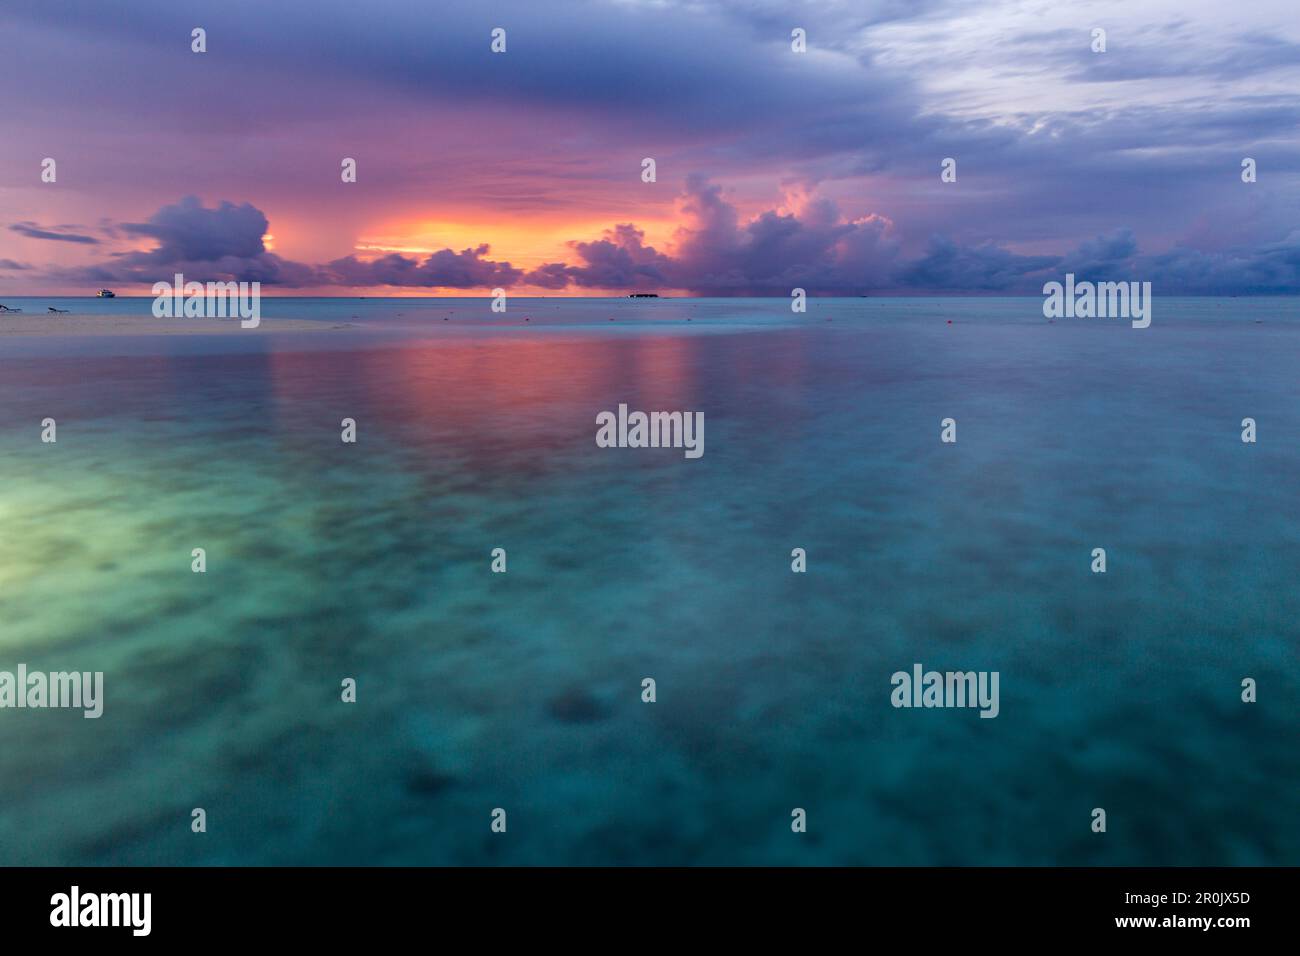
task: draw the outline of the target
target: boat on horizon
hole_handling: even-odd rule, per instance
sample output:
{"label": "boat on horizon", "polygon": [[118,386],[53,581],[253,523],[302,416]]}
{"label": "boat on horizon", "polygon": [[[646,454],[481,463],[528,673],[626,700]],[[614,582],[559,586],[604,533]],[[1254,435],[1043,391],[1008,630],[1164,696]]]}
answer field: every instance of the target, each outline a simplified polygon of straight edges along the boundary
{"label": "boat on horizon", "polygon": [[102,289],[97,292],[97,297],[102,298],[114,298],[116,293],[111,290],[107,289]]}
{"label": "boat on horizon", "polygon": [[660,297],[655,293],[632,293],[627,296],[630,298],[655,298]]}

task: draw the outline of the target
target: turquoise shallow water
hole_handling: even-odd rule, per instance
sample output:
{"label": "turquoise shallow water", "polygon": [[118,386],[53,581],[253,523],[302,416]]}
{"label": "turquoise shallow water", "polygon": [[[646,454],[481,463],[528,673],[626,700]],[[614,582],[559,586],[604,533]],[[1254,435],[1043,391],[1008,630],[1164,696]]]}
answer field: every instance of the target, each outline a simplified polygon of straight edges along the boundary
{"label": "turquoise shallow water", "polygon": [[[483,300],[276,300],[263,313],[354,323],[347,332],[112,340],[0,339],[0,668],[104,670],[106,713],[0,710],[0,863],[559,864],[1294,864],[1300,861],[1297,640],[1300,564],[1300,325],[1293,300],[1158,300],[1150,330],[1108,320],[1043,320],[1039,300],[814,300],[807,316],[763,300],[521,301],[494,317]],[[917,662],[938,670],[998,670],[1001,714],[891,708],[889,675]],[[705,412],[705,454],[595,447],[595,414],[618,406]],[[491,548],[507,548],[509,573],[489,572]],[[809,833],[790,833],[790,808],[807,809]],[[38,441],[43,417],[59,421],[57,445]],[[958,444],[940,444],[939,421],[957,419]],[[791,548],[808,549],[808,573],[790,573]],[[339,702],[341,678],[357,678],[358,703]],[[1107,548],[1108,573],[1089,573],[1092,548]],[[343,416],[359,424],[357,445],[338,441]],[[1240,702],[1241,678],[1258,680],[1259,703]],[[1259,421],[1259,443],[1239,441],[1244,416]],[[208,573],[190,573],[191,548],[207,549]],[[207,809],[208,833],[190,833],[191,808]],[[489,832],[492,808],[508,810],[508,833]],[[1108,833],[1090,832],[1092,807],[1107,809]],[[148,300],[116,300],[97,308],[147,311]],[[640,701],[645,676],[658,681],[657,703]]]}

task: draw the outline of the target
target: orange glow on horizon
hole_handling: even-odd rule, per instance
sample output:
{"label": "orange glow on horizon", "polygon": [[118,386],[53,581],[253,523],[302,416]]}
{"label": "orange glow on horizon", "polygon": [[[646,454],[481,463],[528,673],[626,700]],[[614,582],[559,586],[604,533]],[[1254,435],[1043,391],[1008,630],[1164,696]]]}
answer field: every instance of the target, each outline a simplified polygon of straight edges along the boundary
{"label": "orange glow on horizon", "polygon": [[[643,243],[662,252],[669,249],[679,222],[676,217],[664,218],[664,210],[655,210],[656,218],[648,218],[633,211],[620,215],[578,219],[560,217],[505,220],[497,213],[460,219],[424,216],[384,221],[358,228],[350,245],[322,247],[320,233],[304,223],[296,223],[282,215],[270,215],[276,227],[262,238],[265,248],[286,260],[315,263],[351,255],[365,262],[396,253],[418,261],[447,248],[457,253],[488,244],[487,258],[528,271],[548,263],[578,264],[582,262],[569,243],[598,241],[617,224],[631,222],[645,233]],[[279,289],[264,285],[263,296],[300,295],[399,297],[471,297],[491,294],[487,287],[473,289],[375,286]],[[557,290],[518,284],[510,288],[511,295],[557,297],[599,297],[624,295],[636,289],[586,289],[573,286]],[[677,295],[682,293],[659,289],[660,295]]]}
{"label": "orange glow on horizon", "polygon": [[561,220],[507,222],[497,219],[458,221],[423,219],[383,224],[357,238],[353,249],[359,258],[368,259],[394,253],[420,258],[444,249],[458,252],[485,244],[489,245],[488,257],[496,261],[507,261],[518,268],[533,269],[546,263],[561,262],[573,265],[575,258],[570,242],[592,241],[600,238],[618,222],[632,221],[647,233],[644,242],[662,250],[669,241],[677,225],[676,220],[642,221],[633,215],[616,220]]}

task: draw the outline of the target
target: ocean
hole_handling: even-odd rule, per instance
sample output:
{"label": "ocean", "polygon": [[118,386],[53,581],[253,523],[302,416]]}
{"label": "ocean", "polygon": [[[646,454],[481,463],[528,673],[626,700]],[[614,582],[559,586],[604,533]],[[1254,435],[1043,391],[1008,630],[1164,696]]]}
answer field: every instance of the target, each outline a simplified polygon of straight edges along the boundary
{"label": "ocean", "polygon": [[[86,720],[78,710],[0,708],[0,864],[1274,865],[1299,863],[1300,648],[1300,324],[1295,299],[1156,299],[1148,330],[1115,319],[1044,319],[1041,298],[811,298],[805,315],[778,299],[513,299],[500,315],[483,299],[263,299],[262,316],[320,319],[321,332],[73,339],[0,337],[0,669],[104,672],[103,717]],[[891,675],[914,668],[999,673],[1000,712],[891,706]],[[703,412],[705,450],[597,447],[596,415],[619,408]],[[147,314],[151,300],[5,299],[10,306]],[[56,419],[57,443],[41,442],[42,419]],[[357,442],[340,441],[342,419],[356,421]],[[1092,573],[1094,548],[1106,549],[1106,573]],[[205,549],[206,573],[191,571],[193,548]],[[1258,441],[1241,441],[1246,417],[1257,421]],[[956,443],[940,441],[943,419],[955,421]],[[807,833],[792,832],[794,809],[806,811]],[[492,572],[495,548],[507,552],[507,572]],[[806,552],[807,572],[791,572],[795,548]]]}

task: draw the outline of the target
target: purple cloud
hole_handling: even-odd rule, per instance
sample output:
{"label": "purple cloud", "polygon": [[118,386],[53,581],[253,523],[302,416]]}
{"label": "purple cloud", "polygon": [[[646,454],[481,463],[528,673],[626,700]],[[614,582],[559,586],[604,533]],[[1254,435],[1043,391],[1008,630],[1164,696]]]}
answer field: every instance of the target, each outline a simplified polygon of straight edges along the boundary
{"label": "purple cloud", "polygon": [[67,232],[59,232],[40,227],[36,222],[25,221],[10,225],[9,230],[29,238],[81,244],[98,244],[99,240],[91,236]]}
{"label": "purple cloud", "polygon": [[[1192,247],[1247,259],[1286,237],[1300,190],[1300,143],[1285,133],[1300,124],[1300,46],[1288,31],[1292,10],[1281,0],[1261,0],[1244,13],[1203,4],[1176,19],[1137,3],[1108,13],[1109,51],[1097,56],[1070,12],[988,0],[973,21],[967,0],[892,0],[869,4],[829,1],[800,9],[809,52],[791,53],[789,17],[780,4],[599,3],[564,12],[517,0],[492,6],[511,39],[508,56],[490,54],[481,4],[463,0],[440,4],[436,27],[416,0],[388,0],[382,17],[342,0],[231,0],[206,12],[214,53],[198,58],[189,52],[190,13],[166,0],[139,0],[126,11],[94,0],[24,1],[0,9],[11,71],[32,81],[0,90],[0,107],[23,142],[57,144],[62,172],[112,215],[198,189],[242,196],[336,242],[348,241],[362,222],[393,222],[416,209],[427,219],[525,217],[561,208],[616,225],[607,236],[577,236],[568,263],[548,263],[518,281],[554,290],[647,285],[724,293],[775,290],[796,282],[830,290],[886,289],[928,279],[941,288],[1012,289],[1025,268],[1016,253],[1065,249],[1131,222],[1151,248]],[[735,223],[721,194],[695,193],[690,234],[652,248],[618,231],[641,215],[663,218],[669,199],[663,191],[625,192],[636,162],[655,155],[661,172],[707,170],[752,201],[779,182],[814,185],[843,212],[829,222],[808,204]],[[258,249],[255,221],[237,207],[213,212],[206,224],[151,219],[130,235],[158,238],[157,259],[254,269],[285,284],[323,278]],[[504,285],[516,275],[507,264],[444,249],[437,263],[340,264],[335,272],[421,283],[442,276],[456,288],[480,275]],[[17,186],[14,218],[43,219],[50,193],[17,153],[0,154],[0,174]],[[346,142],[366,144],[362,182],[340,191],[336,163]],[[1215,267],[1274,289],[1286,268],[1274,252],[1256,267]],[[178,138],[151,117],[197,115],[206,117]],[[948,155],[960,161],[959,183],[940,185],[937,162]],[[1192,284],[1187,251],[1165,260],[1173,276]],[[1260,180],[1243,185],[1237,165],[1245,155],[1259,160]],[[18,232],[0,254],[26,259]],[[110,271],[153,264],[130,260],[102,267]],[[1079,261],[1116,266],[1080,248]],[[1196,236],[1231,222],[1232,235]],[[245,239],[210,243],[225,228]]]}
{"label": "purple cloud", "polygon": [[266,215],[250,203],[235,204],[224,200],[211,209],[194,197],[188,197],[160,209],[145,222],[123,224],[120,231],[157,240],[154,249],[117,254],[103,263],[56,272],[60,278],[71,281],[152,283],[182,272],[191,281],[234,280],[301,288],[328,286],[370,287],[379,286],[471,289],[516,286],[525,273],[506,262],[487,260],[488,244],[456,252],[450,249],[434,252],[422,261],[395,253],[370,261],[348,256],[323,265],[310,265],[287,260],[265,249],[263,238],[270,226]]}
{"label": "purple cloud", "polygon": [[263,237],[267,232],[269,223],[264,213],[247,202],[238,206],[225,200],[213,209],[207,209],[197,197],[187,196],[176,203],[162,208],[145,223],[125,223],[120,228],[127,234],[153,237],[159,244],[152,252],[136,254],[135,262],[214,261],[226,257],[253,259],[265,253]]}
{"label": "purple cloud", "polygon": [[[560,276],[578,287],[599,289],[640,287],[651,288],[670,287],[674,260],[643,244],[644,232],[631,224],[621,224],[608,231],[600,240],[568,243],[583,264],[578,266],[547,265],[529,275],[552,281]],[[561,288],[557,284],[547,288]]]}
{"label": "purple cloud", "polygon": [[933,239],[927,252],[919,260],[902,265],[896,275],[900,287],[944,291],[1030,291],[1034,283],[1029,278],[1059,263],[1059,256],[1022,256],[991,243],[985,243],[973,246],[960,246],[949,238],[940,236]]}
{"label": "purple cloud", "polygon": [[936,234],[921,254],[907,258],[889,220],[876,215],[847,220],[831,200],[796,194],[791,211],[767,210],[745,221],[717,184],[690,176],[676,206],[681,222],[669,251],[645,244],[645,232],[632,223],[616,224],[599,239],[570,241],[574,263],[548,263],[528,273],[506,261],[491,260],[488,243],[461,250],[442,249],[422,259],[394,253],[368,261],[352,255],[319,265],[292,262],[264,249],[261,237],[269,227],[266,215],[250,204],[221,203],[210,209],[192,197],[162,208],[146,222],[121,227],[131,234],[152,236],[157,242],[155,249],[117,254],[100,264],[53,273],[60,278],[79,281],[151,283],[180,272],[194,280],[234,279],[295,288],[342,287],[449,288],[471,290],[527,286],[559,291],[569,288],[614,291],[668,289],[707,295],[787,295],[798,286],[815,295],[853,295],[871,291],[1039,294],[1043,282],[1071,272],[1084,279],[1153,281],[1164,294],[1286,294],[1300,292],[1300,230],[1268,243],[1209,250],[1180,245],[1159,254],[1142,254],[1132,228],[1120,227],[1084,241],[1066,255],[1023,255],[993,242],[964,243]]}
{"label": "purple cloud", "polygon": [[691,176],[677,204],[681,220],[671,255],[644,244],[644,232],[632,224],[618,224],[599,240],[570,242],[579,265],[548,264],[528,274],[525,281],[551,288],[563,288],[562,279],[580,288],[611,289],[680,289],[710,295],[788,295],[791,287],[804,286],[827,293],[864,290],[884,284],[899,246],[888,234],[891,223],[877,216],[851,222],[842,220],[835,204],[826,199],[809,201],[798,214],[767,211],[748,223],[741,223],[737,209],[723,198],[721,187],[700,176]]}
{"label": "purple cloud", "polygon": [[508,287],[517,283],[525,274],[507,262],[495,262],[484,258],[490,250],[488,244],[481,244],[477,248],[461,250],[458,254],[447,248],[429,255],[423,262],[400,254],[390,254],[375,260],[363,261],[351,256],[336,260],[316,271],[316,284],[350,286],[441,287],[463,289]]}

